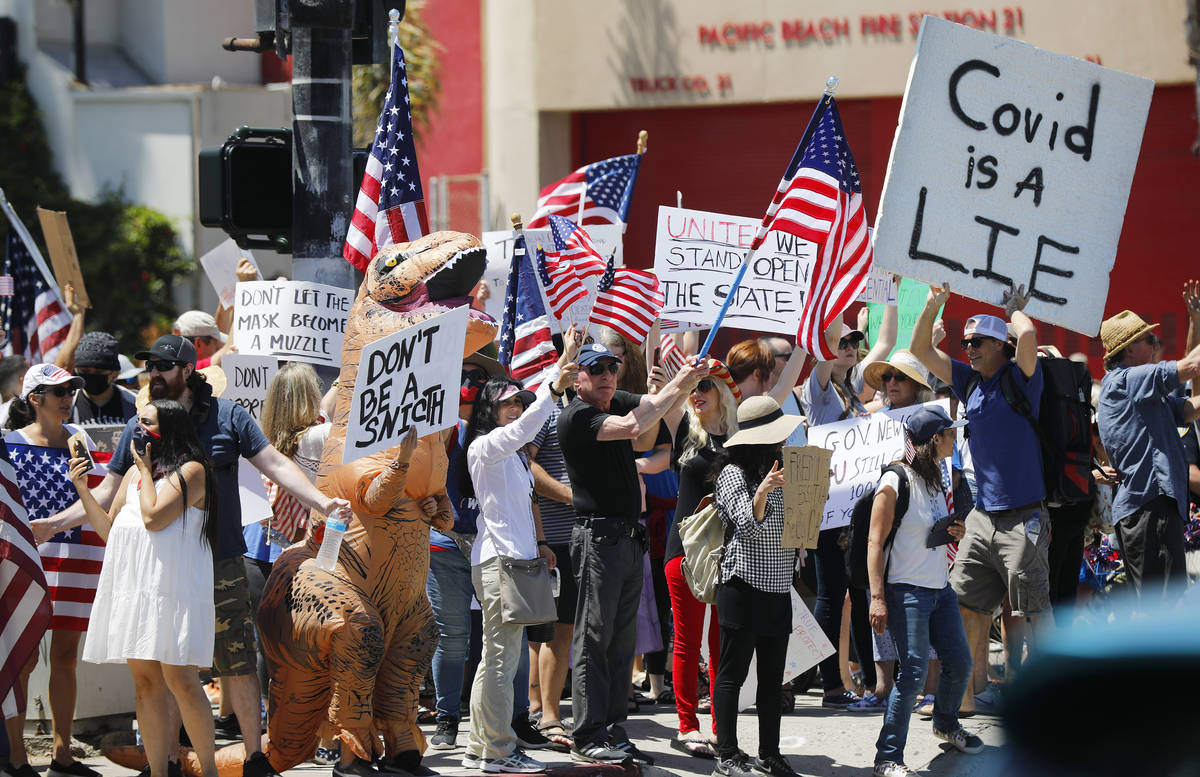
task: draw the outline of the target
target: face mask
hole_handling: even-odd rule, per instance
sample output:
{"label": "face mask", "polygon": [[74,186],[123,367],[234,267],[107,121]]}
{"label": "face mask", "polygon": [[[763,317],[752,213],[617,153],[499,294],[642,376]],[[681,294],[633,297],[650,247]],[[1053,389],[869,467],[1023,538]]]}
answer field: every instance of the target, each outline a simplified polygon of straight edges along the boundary
{"label": "face mask", "polygon": [[110,384],[108,375],[89,373],[78,375],[83,379],[85,392],[90,395],[97,395],[101,394],[109,388]]}
{"label": "face mask", "polygon": [[135,450],[141,455],[145,453],[147,444],[151,442],[156,442],[161,439],[161,435],[146,428],[139,423],[133,429],[132,436]]}

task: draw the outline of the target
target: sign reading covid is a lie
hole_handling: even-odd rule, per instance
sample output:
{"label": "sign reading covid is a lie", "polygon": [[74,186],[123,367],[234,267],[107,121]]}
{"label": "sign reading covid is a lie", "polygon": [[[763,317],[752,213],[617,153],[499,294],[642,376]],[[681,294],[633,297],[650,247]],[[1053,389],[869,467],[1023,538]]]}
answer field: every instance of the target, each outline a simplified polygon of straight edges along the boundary
{"label": "sign reading covid is a lie", "polygon": [[319,283],[296,281],[249,281],[236,284],[234,335],[239,354],[271,356],[281,359],[305,361],[330,366],[340,366],[342,344],[347,318],[355,296],[352,290]]}
{"label": "sign reading covid is a lie", "polygon": [[[918,404],[903,408],[878,412],[865,417],[858,417],[814,427],[808,430],[809,444],[832,451],[828,497],[819,529],[837,528],[849,524],[854,505],[878,481],[882,469],[892,462],[903,458],[904,444],[903,422],[924,405]],[[939,406],[948,413],[948,400],[939,400],[927,404]]]}
{"label": "sign reading covid is a lie", "polygon": [[468,314],[466,306],[461,306],[369,343],[362,349],[346,431],[343,464],[398,445],[412,426],[420,437],[455,425],[458,419],[458,393]]}
{"label": "sign reading covid is a lie", "polygon": [[[666,298],[662,314],[664,318],[710,326],[716,319],[739,269],[747,259],[761,219],[660,206],[654,258],[654,269]],[[793,335],[808,289],[816,257],[816,245],[780,231],[771,233],[753,257],[742,282],[735,292],[724,322],[725,326]]]}
{"label": "sign reading covid is a lie", "polygon": [[936,284],[949,283],[953,292],[994,304],[1002,304],[1002,292],[1013,284],[1025,286],[1033,296],[1025,311],[1035,318],[1093,336],[1098,332],[1154,84],[1153,81],[1040,49],[1018,41],[927,16],[923,19],[883,191],[874,242],[875,264],[907,277]]}

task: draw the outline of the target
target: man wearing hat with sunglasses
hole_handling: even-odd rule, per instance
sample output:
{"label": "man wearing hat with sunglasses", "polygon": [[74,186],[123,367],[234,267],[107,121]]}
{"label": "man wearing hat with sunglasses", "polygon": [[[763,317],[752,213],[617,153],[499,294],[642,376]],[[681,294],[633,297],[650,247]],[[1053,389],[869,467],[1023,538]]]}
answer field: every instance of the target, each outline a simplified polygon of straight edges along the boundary
{"label": "man wearing hat with sunglasses", "polygon": [[1097,412],[1097,423],[1104,449],[1120,477],[1113,503],[1113,516],[1126,568],[1140,598],[1175,599],[1187,585],[1184,538],[1188,506],[1188,467],[1178,429],[1200,417],[1200,395],[1185,399],[1175,393],[1180,386],[1200,375],[1200,345],[1178,361],[1155,362],[1154,326],[1125,309],[1102,323],[1100,333],[1105,349],[1105,369]]}
{"label": "man wearing hat with sunglasses", "polygon": [[[1040,441],[1032,425],[1006,402],[1001,385],[1008,371],[1037,417],[1045,380],[1037,356],[1036,329],[1031,319],[1022,310],[1030,298],[1023,286],[1004,291],[1004,303],[1017,343],[1008,343],[1009,329],[1003,318],[979,314],[966,320],[961,346],[970,364],[954,360],[932,345],[933,320],[950,295],[949,286],[931,287],[925,307],[914,327],[910,350],[933,375],[950,385],[964,406],[970,432],[968,442],[974,464],[978,494],[976,506],[965,518],[965,532],[949,579],[958,597],[966,634],[976,661],[986,648],[992,616],[1007,594],[1015,617],[1024,617],[1035,633],[1050,612],[1049,567],[1050,523],[1046,506]],[[961,709],[968,713],[975,709],[973,689],[968,687]],[[1012,666],[1019,665],[1019,656],[1011,656]]]}
{"label": "man wearing hat with sunglasses", "polygon": [[707,365],[686,364],[657,394],[637,395],[616,389],[620,359],[603,344],[584,345],[576,361],[580,368],[576,397],[559,416],[558,434],[572,490],[576,519],[569,546],[578,586],[573,643],[575,666],[572,683],[574,722],[572,758],[577,761],[618,763],[627,759],[650,762],[629,740],[624,728],[636,636],[636,615],[641,593],[646,534],[639,522],[641,497],[634,452],[652,449],[663,416],[686,399],[693,388],[710,372]]}

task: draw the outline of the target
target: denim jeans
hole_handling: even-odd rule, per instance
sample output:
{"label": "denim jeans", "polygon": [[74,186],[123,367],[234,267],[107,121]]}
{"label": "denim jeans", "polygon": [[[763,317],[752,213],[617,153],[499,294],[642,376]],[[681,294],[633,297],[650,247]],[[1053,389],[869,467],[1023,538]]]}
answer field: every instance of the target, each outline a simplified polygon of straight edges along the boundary
{"label": "denim jeans", "polygon": [[895,641],[899,662],[899,674],[888,700],[883,726],[876,744],[877,751],[875,762],[891,761],[902,763],[909,725],[915,702],[924,683],[928,665],[929,645],[935,648],[941,662],[941,673],[933,711],[933,727],[940,731],[955,731],[959,726],[957,714],[971,673],[971,658],[955,593],[949,585],[939,590],[911,585],[888,583],[884,592],[888,611],[888,630]]}

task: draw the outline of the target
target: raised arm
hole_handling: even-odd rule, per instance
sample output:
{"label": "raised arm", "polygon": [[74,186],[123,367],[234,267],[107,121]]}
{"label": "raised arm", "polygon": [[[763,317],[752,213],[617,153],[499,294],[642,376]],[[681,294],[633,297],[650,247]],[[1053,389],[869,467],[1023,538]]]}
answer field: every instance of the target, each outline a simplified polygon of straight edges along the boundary
{"label": "raised arm", "polygon": [[898,331],[898,306],[887,304],[883,309],[878,336],[874,338],[870,349],[862,361],[860,366],[864,367],[870,363],[887,359],[896,344]]}
{"label": "raised arm", "polygon": [[[818,361],[813,370],[815,377],[822,391],[828,388],[834,365],[834,360]],[[841,336],[842,320],[838,315],[825,332],[826,344],[833,353],[838,353]]]}
{"label": "raised arm", "polygon": [[938,311],[950,296],[949,284],[945,284],[941,287],[931,286],[923,309],[914,326],[909,350],[933,374],[946,383],[953,384],[952,363],[949,356],[934,347],[932,341],[933,323]]}
{"label": "raised arm", "polygon": [[[69,477],[80,498],[69,510],[79,510],[84,518],[71,526],[80,525],[85,521],[90,523],[102,540],[107,541],[113,520],[125,503],[124,489],[118,489],[116,498],[112,500],[111,507],[106,511],[88,488],[87,483],[88,472],[95,466],[86,458],[71,458],[69,465]],[[125,481],[110,472],[101,486],[111,477],[121,484]]]}
{"label": "raised arm", "polygon": [[[203,466],[197,461],[188,461],[174,474],[165,478],[160,490],[153,481],[151,471],[148,465],[144,468],[139,464],[138,468],[142,486],[138,492],[143,523],[149,531],[159,531],[166,528],[183,514],[189,506],[200,506],[205,497],[205,475]],[[186,492],[181,488],[180,476],[186,485]],[[147,445],[147,457],[151,446]]]}
{"label": "raised arm", "polygon": [[[806,350],[797,344],[793,349],[791,354],[783,369],[775,386],[768,395],[782,407],[788,395],[795,387],[806,361],[808,354]],[[828,383],[828,373],[824,382]]]}
{"label": "raised arm", "polygon": [[1189,353],[1200,344],[1200,281],[1194,279],[1185,282],[1182,295],[1189,318],[1187,337],[1185,348],[1185,353]]}
{"label": "raised arm", "polygon": [[1037,365],[1037,334],[1035,324],[1023,311],[1031,296],[1022,284],[1004,292],[1005,309],[1017,338],[1015,362],[1027,379],[1032,377]]}
{"label": "raised arm", "polygon": [[[710,368],[707,362],[702,367],[688,362],[657,394],[644,394],[638,406],[622,416],[610,415],[605,417],[597,434],[597,441],[626,440],[636,440],[650,434],[656,434],[658,423],[671,407],[682,401],[701,380],[709,374]],[[642,450],[649,449],[653,444],[653,437],[650,441]]]}
{"label": "raised arm", "polygon": [[74,355],[78,344],[84,332],[85,320],[85,309],[78,300],[72,284],[67,283],[62,287],[63,301],[65,306],[72,316],[72,321],[55,360],[55,365],[73,373],[75,365]]}

